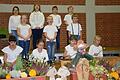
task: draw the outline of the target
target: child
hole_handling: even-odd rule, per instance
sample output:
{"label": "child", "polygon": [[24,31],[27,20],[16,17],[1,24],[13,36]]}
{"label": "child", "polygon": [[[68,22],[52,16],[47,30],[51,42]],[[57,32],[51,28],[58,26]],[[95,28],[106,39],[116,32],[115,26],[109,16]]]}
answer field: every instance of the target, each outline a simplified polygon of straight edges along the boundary
{"label": "child", "polygon": [[9,67],[13,67],[16,63],[17,58],[19,55],[23,50],[23,48],[21,48],[21,47],[16,45],[16,37],[12,35],[10,36],[9,37],[9,42],[8,40],[9,44],[9,45],[1,50],[3,51],[1,52],[4,52],[4,58],[3,59],[5,64],[8,63],[10,63]]}
{"label": "child", "polygon": [[68,14],[65,15],[64,20],[65,24],[68,25],[72,23],[72,17],[74,10],[73,6],[70,6],[66,9],[68,10]]}
{"label": "child", "polygon": [[10,15],[8,28],[9,30],[9,34],[14,35],[18,41],[18,39],[17,31],[15,30],[17,30],[17,26],[20,24],[20,20],[21,16],[19,14],[19,8],[16,6],[14,6],[12,12],[13,15],[11,17]]}
{"label": "child", "polygon": [[23,48],[22,57],[23,58],[28,59],[28,55],[30,43],[30,37],[32,33],[30,25],[27,24],[28,20],[28,19],[27,15],[22,15],[21,18],[21,23],[22,24],[18,25],[17,29],[17,33],[19,37],[18,40],[19,38],[19,45]]}
{"label": "child", "polygon": [[81,26],[78,22],[78,16],[77,15],[73,15],[72,18],[73,22],[70,24],[69,25],[68,27],[67,25],[67,30],[70,38],[71,34],[72,35],[76,37],[77,37],[78,40],[82,39],[82,30]]}
{"label": "child", "polygon": [[65,50],[63,55],[65,59],[72,59],[76,56],[77,50],[75,46],[76,44],[77,46],[77,38],[73,36],[71,36],[70,39],[70,44],[65,47]]}
{"label": "child", "polygon": [[[64,21],[66,25],[67,26],[72,23],[72,17],[74,10],[73,6],[70,6],[66,9],[68,10],[68,14],[65,15],[64,20]],[[69,39],[68,30],[67,33],[67,44],[69,44]]]}
{"label": "child", "polygon": [[43,40],[39,40],[35,43],[37,43],[37,48],[32,51],[31,57],[36,58],[40,60],[44,60],[45,62],[48,61],[48,57],[47,50],[43,49],[44,48],[44,44]]}
{"label": "child", "polygon": [[33,11],[30,15],[30,20],[29,20],[32,28],[33,40],[33,49],[37,48],[36,47],[36,44],[37,40],[42,38],[43,31],[43,27],[45,20],[44,14],[40,11],[40,5],[36,4],[34,6],[34,10]]}
{"label": "child", "polygon": [[97,34],[94,38],[93,44],[90,46],[88,54],[92,55],[94,57],[103,57],[103,51],[102,46],[100,46],[101,37],[98,35]]}
{"label": "child", "polygon": [[48,56],[50,61],[53,61],[55,56],[55,48],[56,38],[58,30],[57,30],[56,26],[53,25],[53,17],[52,16],[48,16],[47,19],[47,21],[48,25],[46,26],[45,27],[43,31],[46,38],[47,46]]}
{"label": "child", "polygon": [[62,23],[61,18],[61,17],[58,13],[58,7],[57,6],[53,6],[52,9],[52,13],[54,14],[49,15],[53,17],[53,23],[57,28],[58,30],[56,40],[56,48],[58,52],[60,48],[60,27]]}

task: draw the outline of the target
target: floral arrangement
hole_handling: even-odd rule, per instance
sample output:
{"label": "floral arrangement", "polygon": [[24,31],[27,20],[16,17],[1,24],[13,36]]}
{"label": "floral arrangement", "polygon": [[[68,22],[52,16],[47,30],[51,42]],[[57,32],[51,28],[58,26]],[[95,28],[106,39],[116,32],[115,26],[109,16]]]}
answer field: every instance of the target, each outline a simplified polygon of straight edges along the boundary
{"label": "floral arrangement", "polygon": [[46,59],[41,60],[33,58],[29,60],[23,59],[20,57],[19,56],[16,62],[16,65],[11,69],[13,70],[9,69],[8,69],[4,67],[4,70],[1,65],[0,70],[0,79],[4,79],[17,78],[33,77],[38,76],[42,76],[46,75],[47,72],[50,65],[46,62],[44,60]]}

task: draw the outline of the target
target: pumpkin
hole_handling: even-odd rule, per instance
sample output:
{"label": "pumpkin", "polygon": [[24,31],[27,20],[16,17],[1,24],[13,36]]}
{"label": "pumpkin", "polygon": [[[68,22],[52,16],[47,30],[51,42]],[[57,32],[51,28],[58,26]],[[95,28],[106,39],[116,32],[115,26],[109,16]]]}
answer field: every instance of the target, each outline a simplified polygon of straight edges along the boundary
{"label": "pumpkin", "polygon": [[37,72],[36,74],[36,70],[32,69],[31,69],[29,73],[29,76],[32,77],[36,76]]}
{"label": "pumpkin", "polygon": [[21,72],[20,74],[22,78],[27,77],[27,74],[25,72]]}
{"label": "pumpkin", "polygon": [[11,77],[10,73],[9,75],[8,73],[6,76],[6,79],[10,79]]}
{"label": "pumpkin", "polygon": [[114,71],[110,73],[110,76],[116,79],[117,80],[119,79],[119,74],[116,72]]}

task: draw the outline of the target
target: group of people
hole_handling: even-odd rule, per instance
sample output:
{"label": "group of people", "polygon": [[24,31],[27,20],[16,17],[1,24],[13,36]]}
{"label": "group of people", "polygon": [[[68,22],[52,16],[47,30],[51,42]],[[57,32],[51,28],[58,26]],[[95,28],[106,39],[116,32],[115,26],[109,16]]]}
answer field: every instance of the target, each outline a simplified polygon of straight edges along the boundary
{"label": "group of people", "polygon": [[[58,51],[60,47],[60,29],[62,22],[61,17],[58,13],[58,8],[57,6],[53,6],[52,9],[52,14],[49,15],[46,19],[47,24],[48,25],[44,26],[45,21],[45,17],[43,13],[42,13],[40,9],[40,5],[36,4],[35,3],[33,10],[31,14],[30,13],[29,22],[31,24],[28,24],[28,16],[24,14],[22,15],[19,14],[19,8],[16,6],[13,7],[13,12],[12,10],[13,15],[9,17],[9,25],[8,27],[10,35],[9,38],[9,45],[1,50],[5,53],[4,57],[4,61],[12,63],[11,65],[12,67],[15,63],[18,56],[21,55],[23,59],[24,58],[27,59],[29,58],[29,54],[30,40],[31,36],[33,36],[33,50],[31,55],[37,58],[41,59],[45,58],[45,61],[53,61],[55,56],[55,44]],[[68,36],[67,37],[69,45],[65,47],[65,51],[63,55],[64,58],[67,59],[74,59],[79,51],[79,53],[82,53],[87,54],[85,50],[87,47],[87,46],[82,39],[82,28],[80,23],[79,22],[78,16],[73,13],[74,9],[72,6],[69,6],[68,9],[68,13],[69,14],[65,15],[64,20],[67,27]],[[89,52],[88,54],[92,56],[104,57],[103,56],[102,47],[98,44],[100,44],[101,37],[97,35],[94,39],[93,45],[90,46]],[[47,50],[45,49],[44,48],[44,42],[42,39],[43,34],[45,36],[46,40],[46,46]]]}

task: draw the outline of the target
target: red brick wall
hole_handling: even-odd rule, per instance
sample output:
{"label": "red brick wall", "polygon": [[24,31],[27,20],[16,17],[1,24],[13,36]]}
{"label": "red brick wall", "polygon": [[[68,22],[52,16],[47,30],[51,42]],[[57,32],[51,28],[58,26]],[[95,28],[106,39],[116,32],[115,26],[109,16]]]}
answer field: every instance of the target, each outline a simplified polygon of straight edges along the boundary
{"label": "red brick wall", "polygon": [[120,13],[96,13],[96,34],[98,34],[102,36],[103,40],[102,42],[103,46],[116,47],[120,47]]}
{"label": "red brick wall", "polygon": [[95,0],[95,4],[98,5],[120,5],[120,0]]}
{"label": "red brick wall", "polygon": [[[66,26],[64,23],[64,21],[62,21],[63,23],[61,27],[61,31],[60,35],[61,33],[60,40],[61,44],[60,45],[60,49],[61,47],[62,51],[67,44],[67,39]],[[78,13],[79,18],[80,22],[81,26],[82,24],[83,34],[83,38],[86,42],[86,17],[85,13]],[[0,27],[2,27],[7,29],[9,16],[12,14],[10,13],[0,13]],[[65,13],[61,13],[60,16],[61,14],[62,20],[63,20]],[[51,13],[45,13],[45,17],[46,17]],[[25,14],[29,15],[31,13],[25,13]],[[20,13],[23,14],[24,14],[24,13]]]}
{"label": "red brick wall", "polygon": [[46,4],[51,5],[64,5],[62,4],[71,5],[77,5],[81,4],[84,5],[85,4],[85,0],[0,0],[0,4],[32,4],[37,3],[46,5],[44,4],[48,5]]}

